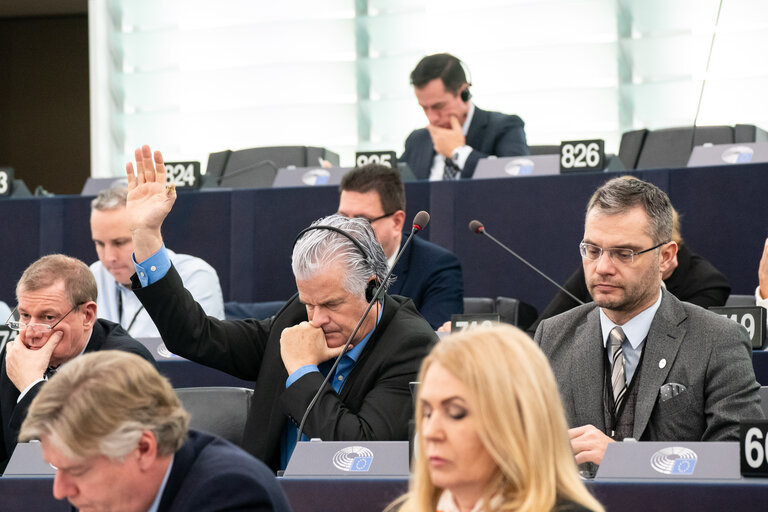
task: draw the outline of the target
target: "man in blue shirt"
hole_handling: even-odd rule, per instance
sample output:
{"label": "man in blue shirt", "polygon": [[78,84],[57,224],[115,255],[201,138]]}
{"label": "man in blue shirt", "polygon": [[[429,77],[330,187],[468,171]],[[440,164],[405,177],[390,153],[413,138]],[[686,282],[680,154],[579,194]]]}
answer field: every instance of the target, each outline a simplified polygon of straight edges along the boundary
{"label": "man in blue shirt", "polygon": [[127,167],[130,190],[126,208],[132,221],[133,245],[137,273],[133,279],[134,291],[154,321],[168,348],[179,355],[256,383],[244,437],[244,448],[276,470],[285,465],[291,450],[290,439],[329,370],[327,362],[341,353],[348,338],[353,348],[331,378],[335,385],[324,387],[307,418],[304,434],[325,440],[406,440],[412,411],[409,382],[416,377],[419,365],[436,336],[430,326],[418,313],[410,300],[385,296],[365,315],[367,305],[386,273],[387,262],[369,221],[334,215],[315,222],[313,229],[301,233],[293,249],[292,266],[298,292],[275,316],[265,320],[223,321],[208,317],[185,290],[163,247],[161,225],[176,199],[174,187],[166,188],[162,155],[146,146],[136,151],[136,175],[130,162]]}

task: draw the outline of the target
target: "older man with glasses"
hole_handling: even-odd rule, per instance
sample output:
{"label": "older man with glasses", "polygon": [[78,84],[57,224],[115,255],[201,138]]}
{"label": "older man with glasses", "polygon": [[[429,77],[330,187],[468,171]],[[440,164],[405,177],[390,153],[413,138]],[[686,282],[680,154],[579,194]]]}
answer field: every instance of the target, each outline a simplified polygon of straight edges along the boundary
{"label": "older man with glasses", "polygon": [[135,353],[154,364],[154,358],[144,346],[130,336],[117,324],[97,318],[97,291],[95,279],[87,266],[81,261],[64,255],[57,254],[46,256],[36,261],[25,270],[17,285],[17,305],[6,324],[18,333],[17,338],[6,345],[0,356],[0,464],[0,470],[4,469],[16,445],[18,433],[30,404],[50,376],[62,365],[83,353],[111,349]]}
{"label": "older man with glasses", "polygon": [[608,443],[633,438],[639,441],[739,441],[739,420],[763,418],[751,357],[751,347],[745,331],[738,324],[704,309],[679,300],[661,287],[662,274],[671,266],[678,248],[672,237],[674,212],[666,193],[642,180],[618,178],[607,182],[594,193],[587,206],[583,241],[580,246],[587,288],[594,301],[541,322],[534,337],[549,358],[558,381],[569,425],[572,448],[578,463],[601,463]]}

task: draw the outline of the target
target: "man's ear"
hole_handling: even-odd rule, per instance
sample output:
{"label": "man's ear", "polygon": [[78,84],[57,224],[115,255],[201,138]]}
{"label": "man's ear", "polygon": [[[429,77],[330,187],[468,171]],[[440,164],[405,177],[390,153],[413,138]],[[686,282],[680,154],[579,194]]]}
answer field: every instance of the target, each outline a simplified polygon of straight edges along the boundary
{"label": "man's ear", "polygon": [[93,326],[97,318],[97,307],[96,302],[90,301],[81,306],[84,312],[84,328],[89,329]]}
{"label": "man's ear", "polygon": [[136,448],[139,466],[143,471],[151,468],[158,456],[157,453],[157,441],[153,432],[146,430],[142,432]]}
{"label": "man's ear", "polygon": [[403,231],[405,220],[405,212],[402,210],[397,210],[392,216],[395,226],[394,226],[397,231]]}
{"label": "man's ear", "polygon": [[665,275],[667,270],[671,267],[677,265],[676,256],[679,248],[676,242],[672,241],[662,246],[661,251],[660,268],[662,275]]}

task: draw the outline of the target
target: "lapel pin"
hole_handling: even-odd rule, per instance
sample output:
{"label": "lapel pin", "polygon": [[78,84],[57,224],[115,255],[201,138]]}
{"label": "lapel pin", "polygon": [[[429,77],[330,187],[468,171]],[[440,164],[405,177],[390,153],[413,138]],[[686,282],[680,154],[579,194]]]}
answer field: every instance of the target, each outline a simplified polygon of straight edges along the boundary
{"label": "lapel pin", "polygon": [[659,362],[659,368],[661,369],[665,368],[666,364],[666,359],[662,358]]}

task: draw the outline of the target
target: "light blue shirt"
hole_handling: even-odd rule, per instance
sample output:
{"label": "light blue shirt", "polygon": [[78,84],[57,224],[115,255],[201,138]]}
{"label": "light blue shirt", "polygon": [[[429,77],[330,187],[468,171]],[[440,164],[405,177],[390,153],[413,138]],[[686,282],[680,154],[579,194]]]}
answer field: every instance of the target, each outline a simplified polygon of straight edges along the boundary
{"label": "light blue shirt", "polygon": [[170,473],[173,465],[173,456],[169,465],[166,472],[163,480],[156,496],[155,499],[150,507],[146,512],[157,512],[159,507],[160,502],[169,478]]}
{"label": "light blue shirt", "polygon": [[4,322],[10,319],[11,313],[11,309],[4,302],[0,301],[0,322]]}
{"label": "light blue shirt", "polygon": [[[176,269],[185,287],[207,314],[220,319],[224,319],[223,297],[218,276],[214,268],[200,258],[184,254],[177,254],[163,246],[160,251],[138,266],[133,262],[143,287],[154,282],[166,274],[172,263]],[[131,288],[118,283],[100,261],[95,261],[90,268],[97,282],[98,294],[96,302],[99,317],[118,323],[135,338],[153,338],[161,337],[154,323]],[[151,279],[142,280],[140,272]],[[149,271],[152,266],[161,270]]]}
{"label": "light blue shirt", "polygon": [[[640,359],[645,341],[656,313],[661,304],[662,294],[660,289],[658,299],[654,304],[631,319],[623,325],[620,326],[625,334],[626,340],[622,343],[622,347],[624,356],[625,370],[627,385],[631,382]],[[613,328],[618,326],[610,320],[600,307],[600,321],[603,339],[603,348],[607,346],[609,334]]]}

